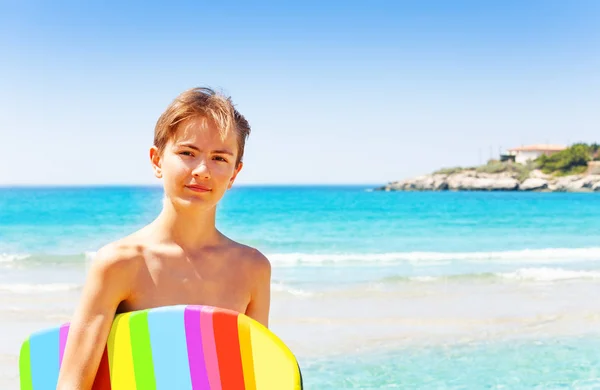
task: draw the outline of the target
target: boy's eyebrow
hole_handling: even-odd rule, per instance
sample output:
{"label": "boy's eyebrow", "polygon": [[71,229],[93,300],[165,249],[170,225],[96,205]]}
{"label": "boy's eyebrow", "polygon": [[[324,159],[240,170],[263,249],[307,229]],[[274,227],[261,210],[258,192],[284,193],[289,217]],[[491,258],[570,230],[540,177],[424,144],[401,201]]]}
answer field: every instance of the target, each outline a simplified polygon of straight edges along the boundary
{"label": "boy's eyebrow", "polygon": [[232,156],[234,156],[234,154],[228,150],[214,150],[213,153],[220,154],[224,154]]}
{"label": "boy's eyebrow", "polygon": [[[194,145],[190,143],[179,143],[178,146],[188,147],[188,148],[201,152],[201,150],[197,147]],[[227,150],[215,150],[211,152],[213,153],[220,154],[226,154],[231,156],[235,156],[234,155],[231,151]]]}

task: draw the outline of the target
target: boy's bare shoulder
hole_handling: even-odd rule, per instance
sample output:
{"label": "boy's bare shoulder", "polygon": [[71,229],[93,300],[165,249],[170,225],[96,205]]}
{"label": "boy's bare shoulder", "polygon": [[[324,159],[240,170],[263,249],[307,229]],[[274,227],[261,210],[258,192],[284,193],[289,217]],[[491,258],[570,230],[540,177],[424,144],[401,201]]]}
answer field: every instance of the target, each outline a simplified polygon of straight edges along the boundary
{"label": "boy's bare shoulder", "polygon": [[236,254],[235,255],[236,261],[243,262],[245,266],[249,267],[253,270],[257,272],[270,272],[271,268],[271,264],[267,257],[257,249],[234,241],[230,240],[232,246],[235,250]]}
{"label": "boy's bare shoulder", "polygon": [[134,235],[109,243],[97,251],[92,264],[98,271],[112,273],[124,276],[130,275],[138,270],[144,261],[145,245]]}

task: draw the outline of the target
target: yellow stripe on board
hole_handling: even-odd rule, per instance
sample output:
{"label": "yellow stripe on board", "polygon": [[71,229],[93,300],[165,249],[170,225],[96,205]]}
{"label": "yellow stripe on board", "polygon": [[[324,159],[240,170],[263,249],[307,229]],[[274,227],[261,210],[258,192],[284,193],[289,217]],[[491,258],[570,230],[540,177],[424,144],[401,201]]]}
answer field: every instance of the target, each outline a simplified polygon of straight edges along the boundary
{"label": "yellow stripe on board", "polygon": [[301,389],[300,375],[295,357],[285,344],[260,323],[253,321],[255,325],[250,328],[250,332],[254,367],[255,385],[257,389],[264,390]]}
{"label": "yellow stripe on board", "polygon": [[108,356],[111,378],[111,390],[136,390],[136,384],[131,345],[129,319],[132,313],[124,313],[116,316],[111,329],[108,339]]}
{"label": "yellow stripe on board", "polygon": [[253,359],[251,338],[250,321],[245,315],[238,315],[237,319],[238,323],[238,332],[242,363],[245,390],[256,390],[256,383],[254,373],[254,363]]}

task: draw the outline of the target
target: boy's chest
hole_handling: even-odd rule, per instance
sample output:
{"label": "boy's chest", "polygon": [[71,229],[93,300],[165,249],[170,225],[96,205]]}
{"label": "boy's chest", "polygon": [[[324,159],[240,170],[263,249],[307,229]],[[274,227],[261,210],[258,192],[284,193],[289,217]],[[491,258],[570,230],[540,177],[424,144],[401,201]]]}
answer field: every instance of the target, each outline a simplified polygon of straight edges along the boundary
{"label": "boy's chest", "polygon": [[216,261],[191,261],[187,259],[156,259],[148,262],[148,266],[139,273],[132,288],[131,298],[123,304],[130,310],[138,310],[153,307],[183,304],[206,305],[229,309],[244,313],[250,300],[250,282],[243,271],[243,267],[236,267],[236,262],[231,259],[220,259]]}

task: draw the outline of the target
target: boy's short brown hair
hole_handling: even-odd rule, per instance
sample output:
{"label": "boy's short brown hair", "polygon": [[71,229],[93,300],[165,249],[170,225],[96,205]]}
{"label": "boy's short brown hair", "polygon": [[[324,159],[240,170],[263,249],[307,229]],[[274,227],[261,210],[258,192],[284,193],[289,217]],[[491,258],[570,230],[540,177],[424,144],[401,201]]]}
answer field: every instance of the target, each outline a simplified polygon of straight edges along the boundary
{"label": "boy's short brown hair", "polygon": [[196,117],[205,117],[215,123],[223,137],[231,130],[236,132],[238,148],[238,153],[236,161],[236,167],[242,160],[246,140],[250,133],[250,126],[248,122],[235,108],[230,97],[225,96],[209,88],[195,88],[185,91],[175,98],[158,120],[155,127],[154,138],[154,144],[161,155],[167,143],[175,133],[179,124],[188,119]]}

